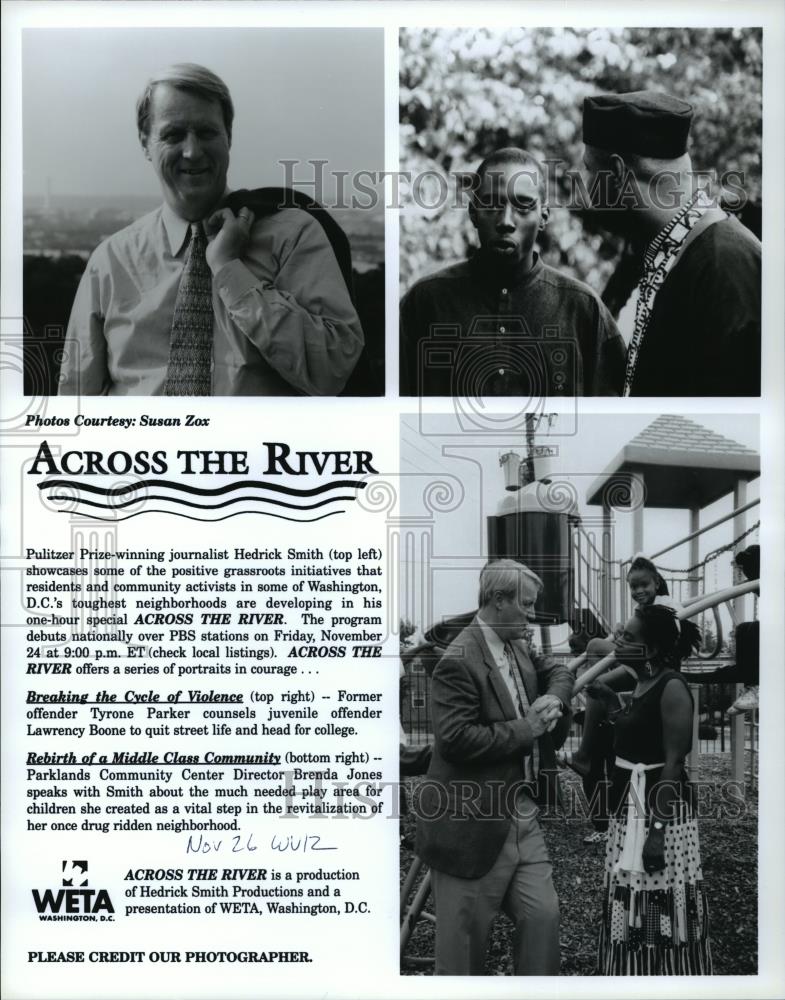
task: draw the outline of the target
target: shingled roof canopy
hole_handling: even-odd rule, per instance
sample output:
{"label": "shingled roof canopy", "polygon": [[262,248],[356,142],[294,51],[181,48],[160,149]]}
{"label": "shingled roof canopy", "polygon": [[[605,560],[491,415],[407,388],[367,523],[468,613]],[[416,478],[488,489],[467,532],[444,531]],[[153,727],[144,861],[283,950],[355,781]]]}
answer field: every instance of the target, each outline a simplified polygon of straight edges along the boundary
{"label": "shingled roof canopy", "polygon": [[631,476],[637,474],[643,478],[646,490],[645,506],[651,508],[704,508],[732,491],[739,479],[752,480],[760,475],[760,456],[755,452],[682,416],[662,415],[640,433],[618,453],[604,471],[592,484],[587,493],[587,503],[600,505],[610,497],[615,507],[625,506],[618,498],[628,493]]}

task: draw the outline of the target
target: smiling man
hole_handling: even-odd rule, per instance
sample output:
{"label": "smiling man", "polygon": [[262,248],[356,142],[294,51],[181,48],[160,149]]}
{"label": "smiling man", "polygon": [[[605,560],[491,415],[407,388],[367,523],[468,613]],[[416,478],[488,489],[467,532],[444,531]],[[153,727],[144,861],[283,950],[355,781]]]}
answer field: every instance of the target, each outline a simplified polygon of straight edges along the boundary
{"label": "smiling man", "polygon": [[323,228],[308,212],[292,207],[266,213],[257,219],[248,207],[234,212],[225,206],[234,110],[227,86],[211,71],[193,64],[177,64],[151,78],[136,105],[140,144],[160,183],[164,205],[104,241],[91,256],[76,294],[66,337],[59,389],[61,395],[332,395],[342,390],[362,351],[363,333],[338,263]]}
{"label": "smiling man", "polygon": [[543,167],[532,155],[513,146],[495,151],[478,166],[468,212],[481,246],[470,258],[418,281],[402,299],[400,320],[401,394],[432,396],[525,396],[620,395],[623,380],[624,346],[608,310],[590,288],[544,264],[534,247],[549,218]]}

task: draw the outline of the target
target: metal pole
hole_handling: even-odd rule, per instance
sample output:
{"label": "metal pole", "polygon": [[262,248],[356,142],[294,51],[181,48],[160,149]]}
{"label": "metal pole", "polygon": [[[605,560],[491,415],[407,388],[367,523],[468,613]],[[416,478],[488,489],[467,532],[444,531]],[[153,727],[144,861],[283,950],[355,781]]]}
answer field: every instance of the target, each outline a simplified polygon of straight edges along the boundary
{"label": "metal pole", "polygon": [[423,909],[431,892],[431,871],[427,870],[419,886],[412,902],[402,919],[400,933],[400,958],[403,959],[405,951],[412,933],[422,914]]}
{"label": "metal pole", "polygon": [[[645,496],[645,481],[644,474],[641,473],[634,476],[639,483],[640,489],[641,502],[633,508],[633,552],[636,554],[644,551],[644,506],[643,499]],[[633,489],[633,496],[635,492]]]}
{"label": "metal pole", "polygon": [[612,629],[615,621],[615,610],[613,604],[611,573],[612,545],[612,514],[609,506],[606,502],[603,506],[602,540],[601,595],[601,609],[603,614],[607,616],[607,621]]}
{"label": "metal pole", "polygon": [[582,582],[582,530],[579,522],[572,521],[573,563],[575,571],[573,577],[573,605],[577,613],[576,622],[574,627],[577,631],[582,623],[581,613],[583,609]]}
{"label": "metal pole", "polygon": [[[694,703],[692,726],[692,739],[691,750],[686,759],[686,768],[688,779],[692,782],[696,782],[699,777],[700,744],[699,739],[700,691],[699,685],[690,685]],[[689,562],[690,567],[697,565],[700,557],[699,552],[700,508],[692,507],[690,511]],[[698,593],[698,583],[697,578],[692,578],[688,585],[690,597],[696,597]]]}
{"label": "metal pole", "polygon": [[[724,523],[730,519],[742,514],[758,505],[761,502],[757,499],[743,504],[737,508],[734,504],[734,510],[730,513],[703,527],[699,530],[698,534],[703,534]],[[691,540],[692,535],[687,535],[676,542],[650,555],[649,558],[653,560],[670,551]]]}
{"label": "metal pole", "polygon": [[[740,783],[746,794],[745,775],[745,731],[746,715],[742,713],[732,717],[731,726],[731,741],[732,779]],[[734,489],[733,504],[736,515],[733,520],[733,538],[738,538],[746,529],[746,503],[747,485],[746,480],[738,479]],[[743,621],[746,601],[746,597],[742,596],[733,600],[733,613],[737,622]],[[741,582],[742,578],[740,570],[734,565],[733,572],[733,583]],[[734,687],[736,698],[741,693],[741,684]]]}

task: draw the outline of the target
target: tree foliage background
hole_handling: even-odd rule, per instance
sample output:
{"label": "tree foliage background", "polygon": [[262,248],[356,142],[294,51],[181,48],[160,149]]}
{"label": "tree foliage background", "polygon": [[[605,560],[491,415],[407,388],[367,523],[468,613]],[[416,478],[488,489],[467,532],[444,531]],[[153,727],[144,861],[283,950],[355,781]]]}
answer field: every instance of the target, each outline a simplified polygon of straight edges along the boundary
{"label": "tree foliage background", "polygon": [[[562,170],[578,170],[582,163],[581,114],[584,97],[598,93],[655,89],[691,102],[695,110],[689,146],[694,170],[739,171],[748,200],[760,203],[762,33],[760,29],[633,28],[505,30],[441,29],[403,29],[400,40],[400,116],[401,170],[416,175],[434,171],[418,190],[418,200],[427,206],[435,205],[445,182],[451,196],[437,209],[422,208],[408,197],[401,215],[401,291],[419,278],[463,257],[475,241],[466,211],[453,207],[454,174],[473,170],[494,149],[510,145],[523,147],[542,159],[561,160],[565,166],[557,172],[558,203],[567,203],[570,185]],[[592,220],[566,208],[554,208],[540,247],[544,260],[602,291],[622,250],[619,238],[597,229]]]}

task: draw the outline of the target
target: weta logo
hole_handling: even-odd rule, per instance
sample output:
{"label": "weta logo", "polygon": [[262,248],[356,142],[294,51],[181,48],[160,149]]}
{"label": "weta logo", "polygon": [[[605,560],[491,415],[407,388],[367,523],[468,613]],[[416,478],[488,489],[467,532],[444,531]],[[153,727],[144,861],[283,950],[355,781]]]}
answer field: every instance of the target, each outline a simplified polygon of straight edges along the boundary
{"label": "weta logo", "polygon": [[55,891],[50,888],[43,891],[32,890],[33,899],[41,920],[50,921],[62,920],[69,921],[80,921],[113,920],[114,908],[107,890],[88,888],[88,864],[86,860],[64,860],[61,865],[62,871],[62,886]]}
{"label": "weta logo", "polygon": [[[63,886],[70,887],[75,885],[80,886],[87,886],[88,883],[87,872],[88,865],[86,860],[65,861],[65,859],[62,863],[63,876],[62,881]],[[65,875],[69,875],[68,879]]]}

